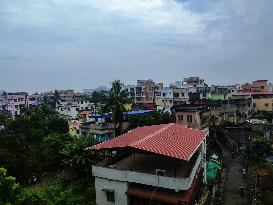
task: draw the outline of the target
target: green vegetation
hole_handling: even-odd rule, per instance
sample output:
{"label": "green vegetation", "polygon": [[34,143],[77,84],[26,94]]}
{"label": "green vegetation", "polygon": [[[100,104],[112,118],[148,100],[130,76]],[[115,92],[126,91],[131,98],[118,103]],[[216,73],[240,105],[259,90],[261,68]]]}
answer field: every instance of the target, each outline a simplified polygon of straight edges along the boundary
{"label": "green vegetation", "polygon": [[112,86],[109,92],[109,94],[107,98],[106,108],[107,108],[112,111],[112,120],[114,124],[115,134],[115,136],[118,136],[120,134],[121,134],[123,118],[123,113],[125,110],[123,104],[129,101],[128,94],[128,92],[124,90],[123,89],[123,84],[118,80],[117,80],[112,83]]}
{"label": "green vegetation", "polygon": [[[96,143],[93,136],[85,136],[73,137],[68,134],[68,123],[59,117],[57,113],[49,106],[42,106],[25,109],[22,114],[13,119],[7,115],[0,113],[0,122],[6,127],[0,134],[0,167],[6,167],[0,169],[0,204],[11,205],[66,205],[94,204],[95,196],[93,179],[91,176],[91,167],[97,160],[101,160],[103,156],[86,149]],[[11,176],[7,176],[7,170]],[[49,175],[53,176],[49,181]]]}
{"label": "green vegetation", "polygon": [[7,170],[3,168],[0,168],[0,204],[9,205],[13,203],[14,203],[15,199],[17,196],[19,189],[19,184],[17,183],[15,178],[11,176],[7,176]]}
{"label": "green vegetation", "polygon": [[251,140],[248,145],[248,155],[250,166],[255,167],[263,167],[265,163],[265,157],[270,154],[271,150],[271,148],[270,144],[266,138],[264,137],[258,137],[251,139]]}
{"label": "green vegetation", "polygon": [[132,129],[137,127],[153,125],[161,124],[165,124],[169,123],[174,122],[174,120],[171,114],[163,110],[158,110],[160,111],[153,111],[151,114],[137,115],[129,117],[130,127]]}

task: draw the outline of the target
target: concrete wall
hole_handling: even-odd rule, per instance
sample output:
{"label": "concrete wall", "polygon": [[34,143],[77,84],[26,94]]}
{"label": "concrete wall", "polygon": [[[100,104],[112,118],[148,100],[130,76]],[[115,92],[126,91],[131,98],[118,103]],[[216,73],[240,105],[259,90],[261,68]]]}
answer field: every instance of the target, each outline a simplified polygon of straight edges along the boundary
{"label": "concrete wall", "polygon": [[[123,182],[96,177],[95,179],[96,197],[96,201],[97,205],[128,205],[128,198],[126,193],[128,189],[128,184],[127,182]],[[106,192],[102,190],[105,188],[109,189],[113,189],[114,191],[115,198],[115,202],[109,202],[107,201]]]}
{"label": "concrete wall", "polygon": [[[200,112],[186,112],[186,111],[184,112],[180,111],[182,112],[177,112],[175,113],[176,119],[176,123],[179,124],[187,125],[189,127],[197,129],[202,130],[202,126],[200,116]],[[192,122],[188,121],[187,116],[190,115],[192,116]],[[183,120],[180,120],[182,119],[178,117],[180,116],[183,116]]]}
{"label": "concrete wall", "polygon": [[187,178],[174,178],[143,173],[130,171],[125,171],[109,168],[94,166],[92,166],[92,170],[93,176],[101,178],[109,179],[117,181],[136,183],[145,185],[156,186],[169,189],[176,190],[186,190],[190,188],[193,179],[196,174],[197,171],[200,166],[202,159],[202,154],[200,154],[192,170],[191,175]]}
{"label": "concrete wall", "polygon": [[[256,111],[273,111],[273,98],[260,98],[256,99],[253,99],[253,109]],[[267,104],[268,106],[265,105]]]}

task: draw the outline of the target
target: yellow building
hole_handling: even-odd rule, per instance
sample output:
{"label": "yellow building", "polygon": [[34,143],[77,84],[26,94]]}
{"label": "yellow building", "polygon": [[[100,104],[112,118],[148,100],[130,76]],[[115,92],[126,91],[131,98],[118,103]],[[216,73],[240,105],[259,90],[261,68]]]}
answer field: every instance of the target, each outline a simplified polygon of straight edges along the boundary
{"label": "yellow building", "polygon": [[256,111],[261,111],[272,112],[273,110],[273,92],[242,92],[244,93],[239,93],[235,94],[235,96],[240,97],[244,96],[248,96],[252,97],[253,101],[253,110]]}
{"label": "yellow building", "polygon": [[273,96],[269,98],[254,98],[253,101],[253,109],[256,111],[271,111],[272,113],[273,109]]}

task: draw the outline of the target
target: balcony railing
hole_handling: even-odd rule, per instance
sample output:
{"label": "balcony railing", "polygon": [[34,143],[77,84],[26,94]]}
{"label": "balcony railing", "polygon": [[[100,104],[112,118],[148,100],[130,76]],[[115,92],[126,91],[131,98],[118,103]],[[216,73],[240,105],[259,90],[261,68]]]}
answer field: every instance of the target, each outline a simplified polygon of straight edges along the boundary
{"label": "balcony railing", "polygon": [[113,164],[113,168],[109,167],[92,166],[92,170],[93,176],[97,177],[104,178],[111,180],[123,181],[125,182],[136,183],[158,187],[176,190],[180,191],[181,190],[188,190],[191,186],[193,180],[200,166],[202,158],[202,154],[200,153],[194,165],[188,178],[176,178],[150,174],[133,171],[115,169],[115,167]]}

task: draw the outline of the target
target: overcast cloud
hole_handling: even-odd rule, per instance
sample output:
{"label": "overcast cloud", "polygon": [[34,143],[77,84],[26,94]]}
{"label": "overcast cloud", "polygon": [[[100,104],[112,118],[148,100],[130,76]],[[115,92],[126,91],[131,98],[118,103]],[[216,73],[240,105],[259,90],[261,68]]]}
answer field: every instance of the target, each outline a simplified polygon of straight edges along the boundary
{"label": "overcast cloud", "polygon": [[267,0],[156,0],[0,0],[0,89],[14,90],[39,91],[53,89],[70,88],[78,90],[104,85],[116,79],[120,79],[126,84],[133,84],[138,79],[145,79],[150,78],[167,84],[181,79],[186,76],[198,75],[206,79],[208,83],[220,83],[224,84],[251,81],[257,79],[267,79],[273,82],[273,0]]}

